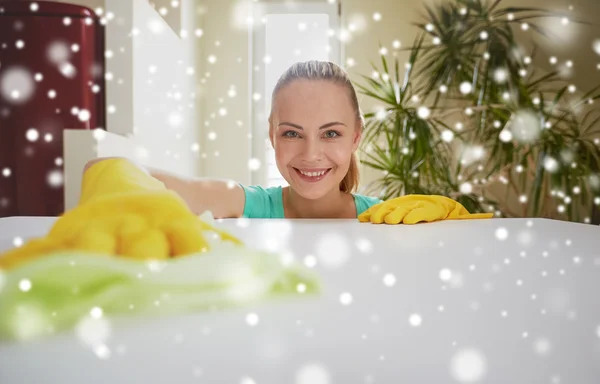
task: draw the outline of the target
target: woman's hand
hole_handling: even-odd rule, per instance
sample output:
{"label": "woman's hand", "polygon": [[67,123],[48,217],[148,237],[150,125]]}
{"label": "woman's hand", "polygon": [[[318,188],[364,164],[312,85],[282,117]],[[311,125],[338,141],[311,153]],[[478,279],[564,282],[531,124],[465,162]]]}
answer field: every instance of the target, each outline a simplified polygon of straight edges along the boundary
{"label": "woman's hand", "polygon": [[95,164],[84,175],[82,195],[79,205],[59,217],[47,236],[29,241],[24,246],[12,250],[0,258],[0,268],[10,268],[21,263],[48,253],[61,250],[79,250],[87,252],[110,254],[139,259],[162,259],[210,250],[209,235],[241,245],[239,240],[231,235],[214,227],[198,218],[189,208],[183,199],[173,191],[167,189],[158,181],[121,158]]}
{"label": "woman's hand", "polygon": [[441,220],[466,219],[480,219],[493,217],[493,213],[488,213],[470,214],[464,206],[457,202],[447,197],[435,195],[408,195],[391,199],[373,206],[361,214],[358,218],[360,222],[371,222],[377,224],[385,223],[388,224],[415,224],[421,222],[431,222]]}

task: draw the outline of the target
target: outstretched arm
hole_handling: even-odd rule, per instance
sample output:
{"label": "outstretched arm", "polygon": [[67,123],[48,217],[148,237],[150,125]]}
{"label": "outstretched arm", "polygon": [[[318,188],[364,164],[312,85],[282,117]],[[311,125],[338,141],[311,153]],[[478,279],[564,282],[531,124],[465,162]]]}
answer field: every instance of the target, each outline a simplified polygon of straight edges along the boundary
{"label": "outstretched arm", "polygon": [[[215,218],[237,218],[242,216],[244,210],[245,200],[245,195],[241,186],[236,182],[229,180],[212,179],[202,178],[187,178],[171,173],[147,167],[142,166],[129,159],[123,159],[151,177],[163,183],[166,188],[175,192],[183,199],[194,214],[198,215],[208,210],[211,211]],[[115,157],[106,157],[92,160],[88,162],[84,168],[84,173],[95,164],[108,159],[115,159]]]}

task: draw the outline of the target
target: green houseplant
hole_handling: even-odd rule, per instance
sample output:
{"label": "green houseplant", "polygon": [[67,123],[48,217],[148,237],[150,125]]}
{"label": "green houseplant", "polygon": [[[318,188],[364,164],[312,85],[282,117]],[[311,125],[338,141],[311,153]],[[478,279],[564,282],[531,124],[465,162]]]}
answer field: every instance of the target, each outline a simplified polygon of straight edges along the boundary
{"label": "green houseplant", "polygon": [[472,212],[493,211],[505,217],[543,217],[574,221],[589,221],[593,205],[600,203],[600,154],[598,134],[599,111],[594,104],[599,86],[585,93],[578,92],[561,77],[560,70],[549,72],[535,68],[534,62],[541,55],[535,47],[527,54],[514,31],[519,29],[541,34],[548,34],[534,22],[541,17],[564,17],[543,9],[510,7],[500,8],[501,0],[451,0],[435,8],[426,7],[426,22],[415,24],[421,29],[410,51],[408,62],[401,64],[397,57],[391,62],[382,53],[380,66],[374,65],[375,75],[363,77],[358,91],[380,103],[380,108],[365,114],[364,153],[360,162],[382,172],[382,176],[366,188],[386,199],[406,194],[440,194],[454,198]]}

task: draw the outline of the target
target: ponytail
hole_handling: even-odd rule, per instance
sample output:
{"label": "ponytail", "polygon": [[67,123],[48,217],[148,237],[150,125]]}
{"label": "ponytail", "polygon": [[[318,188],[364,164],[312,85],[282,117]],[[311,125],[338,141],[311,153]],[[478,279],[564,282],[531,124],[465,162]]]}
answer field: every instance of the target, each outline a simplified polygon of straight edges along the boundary
{"label": "ponytail", "polygon": [[359,178],[359,173],[358,162],[356,154],[354,153],[351,159],[349,168],[347,173],[344,178],[340,184],[340,191],[347,193],[353,193],[358,186]]}

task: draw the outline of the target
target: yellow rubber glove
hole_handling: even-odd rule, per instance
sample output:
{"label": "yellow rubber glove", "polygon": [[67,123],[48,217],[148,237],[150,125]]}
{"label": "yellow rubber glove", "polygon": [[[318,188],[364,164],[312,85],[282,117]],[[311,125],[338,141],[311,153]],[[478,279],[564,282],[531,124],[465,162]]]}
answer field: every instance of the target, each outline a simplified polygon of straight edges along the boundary
{"label": "yellow rubber glove", "polygon": [[223,240],[242,244],[238,239],[225,232],[219,230],[198,218],[188,207],[183,199],[174,192],[167,189],[162,183],[128,161],[121,159],[108,159],[95,164],[86,171],[83,178],[81,199],[78,206],[63,214],[55,223],[46,237],[31,240],[19,248],[15,248],[0,257],[0,268],[6,269],[51,252],[65,250],[74,250],[117,255],[139,259],[163,259],[210,250],[210,245],[206,236],[216,236]]}
{"label": "yellow rubber glove", "polygon": [[415,224],[421,222],[431,222],[441,220],[466,219],[481,219],[493,217],[493,213],[486,213],[470,214],[463,205],[447,197],[436,195],[406,195],[377,204],[364,211],[358,218],[360,222],[371,222],[377,224],[385,223],[388,224]]}

